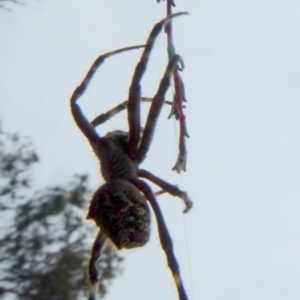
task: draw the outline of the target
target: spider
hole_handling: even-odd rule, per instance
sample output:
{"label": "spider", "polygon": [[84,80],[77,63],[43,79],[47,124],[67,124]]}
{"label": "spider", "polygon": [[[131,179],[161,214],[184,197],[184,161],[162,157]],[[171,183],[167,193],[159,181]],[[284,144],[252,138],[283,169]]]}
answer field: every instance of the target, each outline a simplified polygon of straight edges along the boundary
{"label": "spider", "polygon": [[[98,57],[94,62],[81,83],[74,91],[70,100],[71,112],[77,125],[88,140],[100,162],[102,175],[106,183],[99,188],[94,194],[89,207],[87,219],[92,219],[100,229],[92,247],[88,273],[91,285],[90,289],[89,300],[94,300],[96,296],[99,273],[96,265],[106,241],[110,240],[118,249],[127,249],[144,246],[148,241],[150,233],[150,214],[147,202],[148,200],[155,214],[161,244],[166,256],[169,267],[174,279],[180,300],[187,300],[188,298],[180,276],[179,265],[173,251],[173,244],[161,211],[154,194],[148,184],[139,177],[144,178],[160,187],[163,191],[182,199],[186,206],[184,213],[192,207],[192,202],[184,191],[144,169],[140,169],[139,165],[143,162],[150,147],[157,121],[163,105],[166,93],[170,85],[170,78],[173,72],[182,61],[180,55],[173,55],[160,82],[156,95],[153,97],[144,129],[141,129],[140,116],[141,89],[140,81],[147,68],[149,57],[157,37],[166,24],[170,22],[172,18],[186,14],[186,12],[181,12],[169,16],[156,24],[152,30],[145,45],[128,47],[109,52]],[[135,69],[129,92],[128,101],[117,106],[106,113],[99,116],[91,122],[87,120],[77,102],[84,93],[96,71],[106,58],[118,53],[144,47],[142,55]],[[101,138],[96,131],[95,127],[102,124],[110,118],[127,107],[129,132],[117,130],[108,133]]]}

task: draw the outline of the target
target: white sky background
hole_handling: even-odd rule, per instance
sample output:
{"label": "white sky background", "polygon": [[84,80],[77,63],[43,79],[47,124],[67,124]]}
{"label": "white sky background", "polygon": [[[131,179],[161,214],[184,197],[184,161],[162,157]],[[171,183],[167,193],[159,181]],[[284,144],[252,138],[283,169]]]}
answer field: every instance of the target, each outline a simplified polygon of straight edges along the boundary
{"label": "white sky background", "polygon": [[[196,207],[187,215],[182,215],[183,206],[179,199],[163,195],[159,199],[174,242],[175,251],[180,263],[185,284],[191,300],[252,300],[300,300],[300,174],[300,141],[299,137],[300,117],[300,2],[296,0],[277,1],[265,0],[224,1],[216,0],[176,0],[176,11],[188,10],[191,14],[174,20],[175,43],[177,51],[185,60],[186,68],[182,75],[185,83],[188,101],[186,110],[188,130],[191,137],[188,141],[188,171],[180,176],[171,171],[176,159],[178,130],[176,122],[166,120],[170,107],[164,109],[156,130],[154,143],[143,167],[188,191]],[[70,114],[68,100],[72,91],[83,77],[91,64],[99,54],[122,47],[144,43],[153,25],[165,15],[165,3],[158,4],[153,0],[69,1],[42,0],[29,2],[27,6],[11,6],[13,13],[0,10],[0,116],[5,130],[30,136],[42,160],[35,172],[34,183],[38,188],[67,182],[74,173],[89,173],[91,186],[95,189],[104,181],[99,177],[98,165],[87,142],[77,129]],[[177,300],[176,291],[159,242],[154,217],[151,239],[145,248],[121,252],[125,257],[124,274],[112,283],[107,299],[156,299]],[[132,72],[140,54],[138,50],[114,56],[105,62],[80,104],[88,117],[92,118],[126,99]],[[152,97],[166,66],[166,36],[162,33],[158,39],[147,73],[143,80],[143,95]],[[101,133],[116,129],[126,129],[126,114],[122,113],[100,128]]]}

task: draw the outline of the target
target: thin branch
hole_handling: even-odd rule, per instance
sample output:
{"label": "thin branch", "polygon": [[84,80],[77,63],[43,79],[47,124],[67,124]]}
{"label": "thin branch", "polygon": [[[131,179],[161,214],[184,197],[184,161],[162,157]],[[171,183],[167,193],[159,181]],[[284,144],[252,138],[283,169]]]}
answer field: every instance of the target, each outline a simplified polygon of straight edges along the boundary
{"label": "thin branch", "polygon": [[[182,59],[178,65],[173,74],[173,78],[175,91],[172,108],[170,113],[169,118],[174,115],[177,121],[178,119],[180,125],[179,146],[179,152],[177,160],[172,170],[176,171],[178,174],[181,170],[186,171],[187,153],[185,137],[189,137],[187,130],[186,123],[186,117],[183,110],[183,101],[186,101],[185,94],[184,85],[179,72],[183,70],[184,66]],[[173,38],[172,25],[172,21],[165,26],[165,31],[167,35],[167,43],[168,53],[169,59],[176,54]],[[173,0],[166,0],[167,10],[167,16],[172,15],[172,6],[176,6]]]}

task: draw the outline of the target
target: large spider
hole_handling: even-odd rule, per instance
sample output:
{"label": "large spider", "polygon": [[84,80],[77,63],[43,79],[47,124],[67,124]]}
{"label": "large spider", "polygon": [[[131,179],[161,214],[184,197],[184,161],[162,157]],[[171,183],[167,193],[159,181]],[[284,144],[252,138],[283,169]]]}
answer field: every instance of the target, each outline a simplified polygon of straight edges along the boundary
{"label": "large spider", "polygon": [[[97,290],[97,283],[99,275],[97,268],[97,263],[105,243],[109,239],[119,249],[140,247],[146,244],[149,238],[150,216],[147,200],[150,204],[156,217],[161,244],[164,251],[177,288],[180,300],[187,300],[188,298],[181,279],[178,263],[174,254],[172,241],[156,199],[149,185],[138,177],[146,178],[158,186],[165,192],[181,198],[186,204],[185,213],[192,207],[192,203],[185,192],[173,185],[145,170],[138,168],[145,158],[150,146],[158,118],[164,103],[165,95],[170,85],[170,77],[181,61],[180,55],[173,55],[168,64],[164,75],[161,80],[156,94],[153,98],[144,129],[141,131],[140,116],[141,89],[140,82],[145,71],[156,38],[163,28],[173,18],[187,13],[180,12],[169,16],[156,24],[153,28],[145,45],[124,48],[107,53],[98,57],[92,65],[82,82],[74,91],[70,101],[72,114],[77,125],[89,141],[101,164],[101,172],[106,183],[97,190],[92,198],[88,212],[87,219],[93,219],[100,229],[92,248],[88,272],[91,284],[89,300],[94,300]],[[129,92],[128,101],[99,116],[91,122],[86,119],[77,103],[78,99],[82,96],[96,71],[106,58],[118,53],[144,47],[142,56],[135,69]],[[105,122],[111,117],[127,107],[128,116],[129,132],[125,132],[118,130],[107,133],[104,137],[100,137],[94,127]]]}

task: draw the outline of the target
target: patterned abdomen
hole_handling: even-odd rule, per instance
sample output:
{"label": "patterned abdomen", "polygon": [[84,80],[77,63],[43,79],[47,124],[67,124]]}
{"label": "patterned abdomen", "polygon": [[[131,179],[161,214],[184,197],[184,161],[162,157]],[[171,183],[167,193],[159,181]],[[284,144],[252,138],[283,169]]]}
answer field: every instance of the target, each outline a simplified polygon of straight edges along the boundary
{"label": "patterned abdomen", "polygon": [[150,232],[150,215],[148,206],[145,198],[137,188],[129,182],[124,180],[117,180],[105,184],[97,190],[92,199],[87,217],[87,219],[93,219],[97,225],[108,237],[115,245],[119,249],[140,247],[146,244],[149,238]]}

